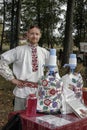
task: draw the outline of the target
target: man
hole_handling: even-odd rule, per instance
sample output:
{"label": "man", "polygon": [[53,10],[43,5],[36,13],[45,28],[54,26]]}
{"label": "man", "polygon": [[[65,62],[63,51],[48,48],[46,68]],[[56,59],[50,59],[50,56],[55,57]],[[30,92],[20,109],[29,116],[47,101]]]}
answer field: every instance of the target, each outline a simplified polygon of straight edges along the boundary
{"label": "man", "polygon": [[[45,65],[47,60],[49,57],[49,52],[45,49],[39,46],[38,47],[38,43],[41,37],[41,31],[39,27],[37,26],[32,26],[28,29],[27,36],[27,41],[28,41],[26,45],[20,46],[17,47],[4,53],[1,55],[0,66],[0,73],[5,79],[10,81],[11,82],[16,85],[16,86],[13,91],[13,93],[15,96],[14,110],[24,110],[26,105],[26,99],[28,95],[32,93],[36,93],[37,89],[37,83],[39,78],[43,75],[44,71],[44,65]],[[9,64],[10,64],[13,63],[13,71],[9,68]],[[25,83],[24,81],[28,81],[31,83],[29,84]],[[33,86],[34,84],[34,88]]]}

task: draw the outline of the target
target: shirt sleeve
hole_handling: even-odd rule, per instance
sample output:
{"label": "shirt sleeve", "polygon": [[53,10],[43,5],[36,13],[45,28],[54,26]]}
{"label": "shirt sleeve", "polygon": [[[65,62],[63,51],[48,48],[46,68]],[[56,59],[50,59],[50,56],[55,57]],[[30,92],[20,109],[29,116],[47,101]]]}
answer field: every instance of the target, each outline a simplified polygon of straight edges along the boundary
{"label": "shirt sleeve", "polygon": [[14,75],[12,71],[9,66],[9,64],[13,63],[16,59],[16,49],[11,49],[13,50],[10,50],[6,52],[1,55],[0,64],[0,75],[6,79],[6,80],[10,80],[14,79]]}
{"label": "shirt sleeve", "polygon": [[0,60],[0,75],[6,79],[6,80],[10,80],[14,79],[14,76],[12,71],[5,60]]}

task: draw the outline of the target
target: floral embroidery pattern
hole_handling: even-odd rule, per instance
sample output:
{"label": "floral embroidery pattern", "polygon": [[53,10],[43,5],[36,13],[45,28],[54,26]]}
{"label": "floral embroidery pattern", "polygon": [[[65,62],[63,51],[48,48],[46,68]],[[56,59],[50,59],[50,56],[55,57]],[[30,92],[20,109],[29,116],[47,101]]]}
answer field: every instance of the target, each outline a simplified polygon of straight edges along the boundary
{"label": "floral embroidery pattern", "polygon": [[31,44],[28,45],[31,47],[32,51],[32,71],[35,72],[38,70],[38,61],[37,50],[37,46],[35,46]]}
{"label": "floral embroidery pattern", "polygon": [[[83,81],[81,75],[77,73],[77,75],[75,72],[75,77],[73,77],[69,80],[71,80],[71,84],[70,82],[69,87],[73,92],[74,90],[75,96],[77,98],[81,97],[82,93],[82,91]],[[73,74],[73,76],[74,76],[74,75]]]}
{"label": "floral embroidery pattern", "polygon": [[47,86],[48,85],[48,81],[46,80],[42,80],[42,84],[43,86]]}
{"label": "floral embroidery pattern", "polygon": [[56,92],[55,89],[52,89],[48,92],[52,95],[55,95]]}
{"label": "floral embroidery pattern", "polygon": [[10,80],[14,78],[13,74],[6,61],[4,60],[0,60],[0,73],[6,80]]}
{"label": "floral embroidery pattern", "polygon": [[51,101],[52,100],[47,99],[45,101],[44,99],[44,104],[48,106],[50,105]]}
{"label": "floral embroidery pattern", "polygon": [[56,73],[53,75],[49,75],[49,72],[48,75],[41,77],[40,81],[39,79],[38,90],[38,97],[37,108],[39,112],[54,112],[60,109],[61,107],[62,101],[61,103],[62,98],[63,84],[62,80],[57,77]]}

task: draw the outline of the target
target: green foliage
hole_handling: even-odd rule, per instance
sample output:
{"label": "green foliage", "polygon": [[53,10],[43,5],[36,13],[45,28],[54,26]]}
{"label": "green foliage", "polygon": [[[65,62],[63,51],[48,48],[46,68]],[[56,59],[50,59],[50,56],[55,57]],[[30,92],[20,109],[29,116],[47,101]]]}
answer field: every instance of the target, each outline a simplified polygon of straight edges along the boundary
{"label": "green foliage", "polygon": [[73,25],[75,34],[75,40],[76,46],[79,46],[79,42],[82,42],[87,41],[87,34],[86,36],[87,32],[87,1],[85,0],[79,0],[81,1],[76,0],[75,8],[74,15],[74,25],[73,23],[74,27]]}
{"label": "green foliage", "polygon": [[53,46],[54,41],[52,40],[54,40],[53,37],[53,32],[56,28],[58,21],[59,23],[61,19],[60,19],[59,15],[61,14],[61,10],[59,5],[59,1],[53,0],[55,1],[41,0],[43,1],[37,0],[38,1],[34,0],[30,1],[24,0],[22,2],[22,11],[21,16],[22,20],[23,30],[27,30],[27,27],[32,24],[38,24],[40,26],[43,33],[42,38],[40,42],[40,45],[42,45],[42,43],[47,43],[49,47],[50,42]]}
{"label": "green foliage", "polygon": [[[20,19],[21,23],[20,24],[20,31],[21,33],[25,33],[28,27],[29,26],[33,24],[38,24],[41,28],[43,34],[40,43],[41,47],[43,44],[43,43],[48,44],[49,47],[50,43],[53,47],[55,41],[56,44],[58,42],[58,38],[59,36],[57,35],[55,36],[54,32],[57,27],[58,29],[57,24],[62,22],[63,24],[61,17],[60,18],[61,12],[62,14],[64,10],[60,8],[64,3],[64,1],[48,0],[36,0],[38,1],[34,0],[30,1],[26,0],[21,0],[21,9],[20,16],[21,14]],[[5,14],[5,19],[8,24],[6,26],[8,27],[8,31],[10,35],[12,21],[16,20],[16,18],[15,20],[17,14],[16,11],[18,1],[19,0],[15,1],[14,2],[14,7],[12,7],[12,3],[13,1],[6,1]],[[16,25],[16,21],[13,24],[13,28],[14,30]],[[11,37],[8,36],[9,40]],[[14,8],[14,11],[11,10]],[[12,19],[13,16],[13,20]]]}
{"label": "green foliage", "polygon": [[[42,33],[42,38],[39,44],[42,46],[44,44],[48,45],[49,48],[50,46],[51,43],[51,46],[54,46],[55,42],[57,44],[61,44],[63,43],[63,39],[65,34],[65,27],[66,13],[65,9],[61,8],[67,4],[67,0],[31,0],[33,1],[27,0],[21,0],[21,4],[20,19],[21,23],[20,24],[20,30],[21,34],[24,34],[29,26],[32,24],[37,24],[41,27]],[[81,1],[75,0],[74,16],[73,27],[73,35],[74,33],[73,37],[74,41],[76,44],[76,46],[78,46],[80,41],[87,41],[87,5],[87,1],[79,0]],[[12,13],[12,3],[13,1],[5,1],[5,15],[6,25],[4,26],[8,27],[8,29],[6,33],[6,39],[8,39],[8,41],[11,41],[11,26],[12,18],[14,15],[13,21],[17,21],[16,20],[16,14],[17,16],[16,9],[18,1],[19,0],[14,0],[15,4],[14,2],[14,13]],[[0,14],[3,14],[4,8],[2,7],[0,11],[1,11]],[[64,18],[60,18],[61,14],[65,15],[64,16]],[[58,35],[57,30],[55,35],[55,28],[56,30],[58,29],[59,34]],[[14,23],[12,27],[15,29],[15,22]],[[60,26],[56,26],[59,25],[60,23]],[[13,34],[15,33],[14,31]]]}

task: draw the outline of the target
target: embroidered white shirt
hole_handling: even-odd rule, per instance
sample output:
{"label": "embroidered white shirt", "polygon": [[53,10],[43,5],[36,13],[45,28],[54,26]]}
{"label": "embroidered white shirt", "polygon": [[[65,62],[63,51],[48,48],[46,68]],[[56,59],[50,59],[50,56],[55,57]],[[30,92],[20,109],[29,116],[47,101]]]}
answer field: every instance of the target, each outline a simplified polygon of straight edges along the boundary
{"label": "embroidered white shirt", "polygon": [[[14,77],[14,76],[18,79],[30,81],[35,82],[37,82],[39,79],[43,74],[44,70],[44,65],[46,64],[46,60],[47,62],[49,58],[49,51],[48,51],[45,49],[39,46],[37,46],[38,63],[38,71],[34,72],[32,70],[32,51],[30,47],[31,46],[25,45],[21,46],[19,46],[2,54],[1,56],[0,65],[0,73],[4,78],[8,80],[12,80]],[[18,97],[25,98],[26,98],[27,95],[36,91],[36,88],[31,88],[27,87],[27,86],[23,88],[18,88],[17,85],[13,91],[14,95]],[[10,64],[13,63],[13,70],[12,72],[8,65]]]}

